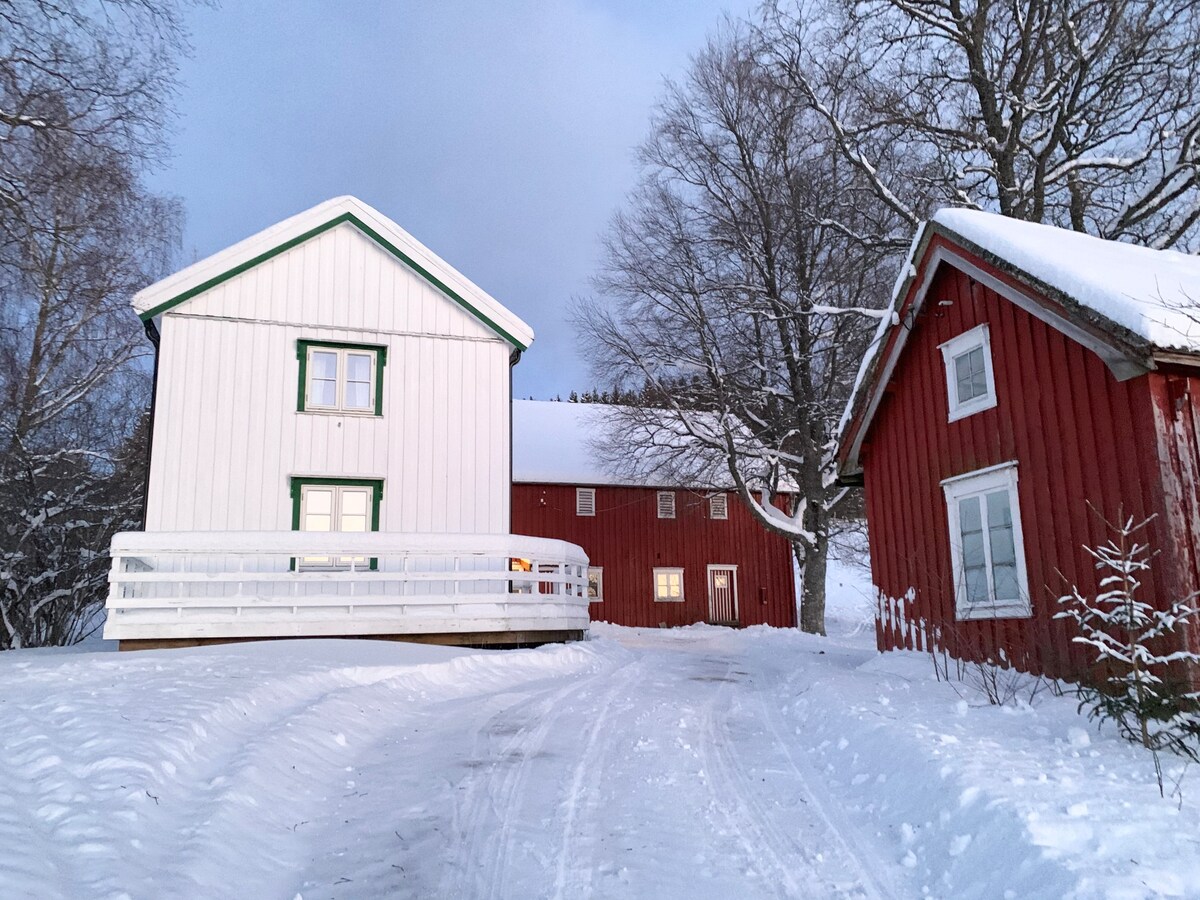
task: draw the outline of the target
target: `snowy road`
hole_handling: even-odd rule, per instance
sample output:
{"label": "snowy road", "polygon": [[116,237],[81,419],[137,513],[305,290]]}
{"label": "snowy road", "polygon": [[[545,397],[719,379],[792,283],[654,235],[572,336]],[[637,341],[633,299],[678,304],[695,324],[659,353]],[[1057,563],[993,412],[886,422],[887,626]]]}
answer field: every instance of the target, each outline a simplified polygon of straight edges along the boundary
{"label": "snowy road", "polygon": [[[879,660],[863,640],[826,641],[769,629],[642,631],[601,627],[591,642],[526,651],[484,653],[371,642],[292,642],[118,655],[28,651],[0,657],[0,897],[506,898],[511,897],[918,897],[1195,896],[1197,815],[1157,799],[1129,747],[1085,737],[1067,697],[1039,709],[1004,710],[973,704],[926,678],[920,657],[894,654]],[[1087,779],[1107,780],[1099,802]]]}

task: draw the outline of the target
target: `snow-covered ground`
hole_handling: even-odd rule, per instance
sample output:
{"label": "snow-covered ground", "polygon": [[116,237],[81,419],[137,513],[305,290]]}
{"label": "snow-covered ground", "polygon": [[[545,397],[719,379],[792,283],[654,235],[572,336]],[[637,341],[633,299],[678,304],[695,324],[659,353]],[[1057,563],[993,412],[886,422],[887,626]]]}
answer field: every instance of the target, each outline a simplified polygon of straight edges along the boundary
{"label": "snow-covered ground", "polygon": [[875,654],[871,629],[857,629],[871,611],[865,572],[835,563],[830,574],[834,637],[824,640],[770,628],[643,630],[598,626],[588,643],[511,652],[479,652],[376,642],[282,642],[135,654],[29,651],[0,654],[0,897],[647,897],[1093,897],[1200,896],[1200,771],[1183,779],[1184,805],[1160,799],[1148,758],[1076,716],[1073,699],[1039,695],[1032,706],[991,706],[969,685],[936,683],[928,659],[918,654]]}

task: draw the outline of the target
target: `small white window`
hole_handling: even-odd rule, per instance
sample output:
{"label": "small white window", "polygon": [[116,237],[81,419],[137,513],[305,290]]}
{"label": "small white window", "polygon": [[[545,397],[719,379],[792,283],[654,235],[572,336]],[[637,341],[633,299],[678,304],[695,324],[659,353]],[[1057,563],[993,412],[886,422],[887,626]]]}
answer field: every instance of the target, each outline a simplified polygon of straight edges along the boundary
{"label": "small white window", "polygon": [[984,323],[940,345],[943,356],[946,374],[949,403],[949,421],[955,421],[981,411],[995,407],[997,404],[988,324]]}
{"label": "small white window", "polygon": [[728,519],[728,508],[727,495],[723,493],[714,495],[709,498],[709,510],[710,518],[716,520],[724,520]]}
{"label": "small white window", "polygon": [[1015,461],[944,480],[942,484],[947,503],[957,619],[1027,617],[1031,615],[1017,487],[1017,469]]}
{"label": "small white window", "polygon": [[576,493],[576,516],[595,516],[595,488],[577,488]]}
{"label": "small white window", "polygon": [[380,350],[365,348],[313,344],[304,346],[305,375],[303,411],[340,412],[362,414],[376,414],[379,410],[377,399]]}
{"label": "small white window", "polygon": [[657,514],[659,519],[676,519],[675,494],[671,491],[659,491],[657,494]]}
{"label": "small white window", "polygon": [[587,595],[590,602],[603,602],[603,567],[589,567],[588,572],[588,576]]}
{"label": "small white window", "polygon": [[655,602],[683,602],[684,598],[683,585],[683,568],[653,568]]}

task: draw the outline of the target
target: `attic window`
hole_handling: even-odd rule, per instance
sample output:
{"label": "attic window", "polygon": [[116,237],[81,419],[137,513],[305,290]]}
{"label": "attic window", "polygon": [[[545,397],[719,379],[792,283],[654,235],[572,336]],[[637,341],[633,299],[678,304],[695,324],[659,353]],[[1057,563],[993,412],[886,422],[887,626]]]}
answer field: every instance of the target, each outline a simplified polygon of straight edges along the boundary
{"label": "attic window", "polygon": [[657,494],[657,515],[659,519],[672,519],[676,518],[675,494],[671,491],[659,491]]}
{"label": "attic window", "polygon": [[714,494],[709,499],[709,514],[711,519],[716,520],[724,520],[728,519],[728,498],[726,493]]}
{"label": "attic window", "polygon": [[595,516],[595,488],[581,488],[576,489],[576,516]]}
{"label": "attic window", "polygon": [[953,422],[997,405],[988,325],[984,323],[959,335],[940,345],[946,372],[949,406],[949,421]]}

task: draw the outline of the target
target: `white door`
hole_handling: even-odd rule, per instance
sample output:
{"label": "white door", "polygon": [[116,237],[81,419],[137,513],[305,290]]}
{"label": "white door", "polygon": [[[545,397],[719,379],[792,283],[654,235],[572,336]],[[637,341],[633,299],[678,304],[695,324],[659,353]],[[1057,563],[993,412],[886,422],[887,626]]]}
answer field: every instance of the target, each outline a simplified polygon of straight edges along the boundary
{"label": "white door", "polygon": [[738,620],[737,595],[737,572],[734,566],[715,566],[708,566],[709,622],[715,624],[736,624]]}

